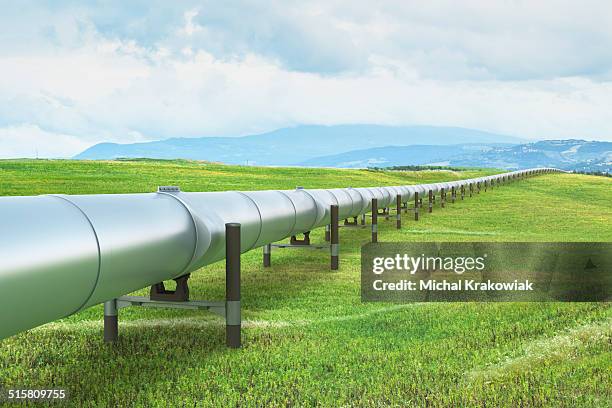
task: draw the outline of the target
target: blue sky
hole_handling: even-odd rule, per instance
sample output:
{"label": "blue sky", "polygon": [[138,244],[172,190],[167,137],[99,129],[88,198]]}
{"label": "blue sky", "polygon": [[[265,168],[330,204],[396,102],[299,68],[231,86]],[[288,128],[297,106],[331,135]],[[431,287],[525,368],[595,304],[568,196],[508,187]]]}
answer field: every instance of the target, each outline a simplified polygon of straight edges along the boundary
{"label": "blue sky", "polygon": [[296,124],[372,123],[394,125],[426,124],[467,127],[533,138],[581,138],[612,141],[612,4],[608,1],[376,1],[176,1],[87,2],[71,1],[0,1],[0,157],[68,157],[99,141],[128,143],[172,137],[231,136],[262,132]]}

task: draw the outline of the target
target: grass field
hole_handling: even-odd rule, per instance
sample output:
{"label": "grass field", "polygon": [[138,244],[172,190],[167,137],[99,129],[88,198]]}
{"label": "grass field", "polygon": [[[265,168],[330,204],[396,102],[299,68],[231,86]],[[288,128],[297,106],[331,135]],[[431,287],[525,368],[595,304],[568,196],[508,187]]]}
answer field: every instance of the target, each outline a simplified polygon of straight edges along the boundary
{"label": "grass field", "polygon": [[[612,311],[606,303],[485,303],[365,304],[360,302],[359,247],[370,239],[368,229],[341,229],[341,270],[329,272],[327,254],[314,251],[274,251],[272,268],[263,270],[260,250],[243,255],[243,349],[230,351],[224,347],[224,327],[221,319],[205,313],[135,308],[121,310],[119,343],[111,346],[102,342],[102,306],[94,307],[76,315],[0,341],[0,387],[67,388],[71,405],[84,406],[444,406],[612,406]],[[392,221],[380,223],[379,241],[612,241],[612,179],[568,174],[552,174],[515,182],[423,215],[419,222],[405,218],[402,231],[396,231]],[[306,188],[406,184],[466,178],[492,171],[440,172],[375,172],[355,170],[339,170],[238,167],[187,162],[87,162],[33,161],[0,161],[0,195],[107,193],[154,191],[158,185],[180,185],[184,191],[290,188],[300,185]],[[223,265],[214,264],[191,276],[191,290],[193,299],[222,299],[225,287]],[[321,230],[312,233],[315,243],[323,239]]]}

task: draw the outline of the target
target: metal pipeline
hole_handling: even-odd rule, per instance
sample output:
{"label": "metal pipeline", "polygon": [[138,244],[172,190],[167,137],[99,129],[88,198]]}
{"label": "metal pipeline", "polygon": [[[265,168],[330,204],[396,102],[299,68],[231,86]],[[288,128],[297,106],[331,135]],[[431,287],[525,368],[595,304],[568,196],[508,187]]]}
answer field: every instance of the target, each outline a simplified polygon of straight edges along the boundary
{"label": "metal pipeline", "polygon": [[330,224],[330,205],[338,205],[340,219],[359,216],[371,211],[372,198],[377,198],[378,209],[393,206],[398,194],[404,204],[414,197],[415,191],[424,196],[430,190],[435,192],[485,180],[497,180],[506,177],[560,171],[555,169],[531,169],[454,182],[404,186],[334,189],[232,192],[206,192],[194,193],[165,191],[143,194],[81,195],[49,195],[0,198],[0,339],[77,312],[89,307],[165,280],[173,279],[225,258],[225,223],[241,223],[241,253]]}

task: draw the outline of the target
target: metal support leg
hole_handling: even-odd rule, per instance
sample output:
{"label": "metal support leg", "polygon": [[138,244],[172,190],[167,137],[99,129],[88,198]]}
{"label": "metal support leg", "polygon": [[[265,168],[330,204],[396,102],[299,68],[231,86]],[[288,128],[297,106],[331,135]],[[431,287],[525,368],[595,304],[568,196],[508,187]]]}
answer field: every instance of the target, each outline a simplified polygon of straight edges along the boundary
{"label": "metal support leg", "polygon": [[433,209],[433,191],[431,190],[429,190],[429,195],[428,212],[431,213],[432,213]]}
{"label": "metal support leg", "polygon": [[480,182],[477,182],[477,194],[480,194],[481,189]]}
{"label": "metal support leg", "polygon": [[441,208],[445,208],[445,204],[446,196],[445,190],[443,187],[441,190],[441,198],[440,202]]}
{"label": "metal support leg", "polygon": [[116,342],[118,339],[118,315],[117,300],[113,299],[104,303],[104,341],[108,343]]}
{"label": "metal support leg", "polygon": [[396,197],[396,227],[397,229],[401,229],[401,214],[402,200],[402,196],[398,194]]}
{"label": "metal support leg", "polygon": [[270,267],[271,265],[271,253],[272,249],[271,244],[267,244],[263,246],[263,266],[266,267]]}
{"label": "metal support leg", "polygon": [[377,199],[373,197],[371,206],[372,210],[372,214],[371,241],[373,243],[377,243],[378,234],[377,223],[378,225],[377,219],[378,221],[378,206]]}
{"label": "metal support leg", "polygon": [[453,204],[455,203],[456,199],[456,188],[453,186],[451,189],[451,200]]}
{"label": "metal support leg", "polygon": [[470,199],[473,195],[473,183],[470,183],[469,186],[469,193]]}
{"label": "metal support leg", "polygon": [[241,311],[240,303],[241,299],[240,288],[240,277],[241,267],[240,263],[241,245],[240,235],[241,225],[238,223],[227,223],[225,226],[226,240],[226,300],[225,304],[226,320],[226,345],[231,348],[241,348]]}
{"label": "metal support leg", "polygon": [[361,225],[364,226],[366,225],[366,217],[365,213],[361,215]]}
{"label": "metal support leg", "polygon": [[338,205],[331,205],[331,235],[330,239],[331,266],[331,270],[338,270],[339,266],[339,209]]}
{"label": "metal support leg", "polygon": [[465,186],[463,185],[461,185],[461,189],[460,194],[461,196],[461,200],[464,200],[465,194]]}
{"label": "metal support leg", "polygon": [[414,217],[415,221],[418,221],[419,219],[419,193],[417,192],[415,192],[414,199]]}

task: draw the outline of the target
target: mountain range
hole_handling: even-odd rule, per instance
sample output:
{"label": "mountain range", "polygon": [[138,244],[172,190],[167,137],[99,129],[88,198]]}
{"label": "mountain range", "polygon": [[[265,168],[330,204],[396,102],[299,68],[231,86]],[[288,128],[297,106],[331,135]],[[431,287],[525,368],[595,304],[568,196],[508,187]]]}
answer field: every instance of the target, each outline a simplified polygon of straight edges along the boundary
{"label": "mountain range", "polygon": [[102,143],[92,146],[73,158],[78,159],[106,160],[120,158],[148,158],[171,159],[176,158],[215,161],[231,164],[276,165],[295,165],[316,157],[347,152],[358,149],[382,147],[390,145],[404,146],[421,144],[434,145],[445,145],[456,143],[458,139],[463,143],[520,143],[525,141],[516,137],[470,129],[451,127],[417,126],[345,125],[326,126],[314,125],[307,125],[280,129],[262,134],[238,137],[175,138],[153,142],[126,144]]}
{"label": "mountain range", "polygon": [[412,146],[388,146],[380,148],[366,149],[311,159],[300,163],[305,166],[357,168],[374,167],[389,167],[407,165],[433,165],[475,167],[487,167],[509,169],[515,169],[535,167],[555,167],[567,170],[594,171],[609,172],[612,164],[612,143],[569,139],[570,140],[547,140],[532,143],[513,145],[468,144],[441,146],[420,145]]}
{"label": "mountain range", "polygon": [[580,140],[547,140],[529,143],[523,138],[470,129],[453,127],[417,126],[346,125],[327,126],[306,125],[280,129],[262,134],[237,137],[174,138],[151,142],[127,144],[103,143],[92,146],[73,158],[78,159],[107,160],[121,158],[188,159],[237,164],[264,165],[292,165],[318,167],[341,167],[350,168],[387,167],[407,165],[437,165],[513,169],[543,166],[556,167],[568,170],[595,171],[609,171],[612,160],[612,143]]}

